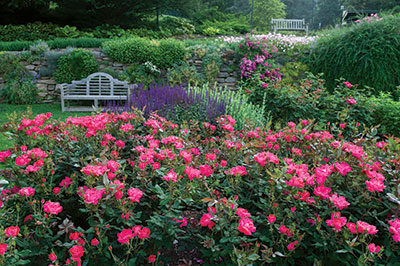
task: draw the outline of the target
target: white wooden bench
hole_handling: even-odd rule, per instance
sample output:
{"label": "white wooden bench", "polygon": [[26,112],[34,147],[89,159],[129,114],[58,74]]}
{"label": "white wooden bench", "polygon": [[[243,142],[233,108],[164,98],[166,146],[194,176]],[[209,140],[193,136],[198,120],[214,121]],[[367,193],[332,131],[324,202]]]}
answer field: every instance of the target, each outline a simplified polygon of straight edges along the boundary
{"label": "white wooden bench", "polygon": [[274,32],[279,31],[277,30],[297,31],[305,31],[306,35],[308,35],[308,25],[306,24],[304,19],[298,20],[300,19],[272,19],[271,22]]}
{"label": "white wooden bench", "polygon": [[65,107],[65,100],[94,100],[94,106],[97,111],[98,107],[98,100],[127,100],[130,93],[130,89],[127,81],[120,81],[114,78],[110,75],[106,73],[101,72],[97,72],[90,75],[86,78],[78,81],[74,81],[70,84],[65,83],[60,85],[61,92],[61,96],[62,112],[67,111],[93,111],[93,107],[85,107],[81,106],[77,107]]}

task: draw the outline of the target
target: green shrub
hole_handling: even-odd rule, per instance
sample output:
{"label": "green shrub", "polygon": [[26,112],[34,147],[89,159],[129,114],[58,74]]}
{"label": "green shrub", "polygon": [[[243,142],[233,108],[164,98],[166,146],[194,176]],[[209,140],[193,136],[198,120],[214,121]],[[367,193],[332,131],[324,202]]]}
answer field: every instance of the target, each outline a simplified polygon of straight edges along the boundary
{"label": "green shrub", "polygon": [[305,74],[308,70],[309,72],[307,65],[303,63],[299,62],[288,62],[279,70],[281,70],[282,76],[281,83],[289,85],[290,84],[296,83],[305,78]]}
{"label": "green shrub", "polygon": [[83,38],[78,38],[74,39],[70,38],[65,39],[59,38],[53,40],[47,41],[48,44],[51,49],[61,49],[69,47],[82,48],[99,48],[104,42],[108,40],[109,39],[100,39],[96,38],[82,37]]}
{"label": "green shrub", "polygon": [[32,54],[34,56],[41,56],[45,53],[49,51],[49,47],[47,43],[42,41],[37,41],[39,42],[36,42],[32,45],[30,46],[29,50]]}
{"label": "green shrub", "polygon": [[126,72],[129,78],[129,82],[133,84],[133,83],[137,84],[142,83],[146,86],[150,85],[152,83],[156,82],[161,82],[160,78],[161,72],[154,64],[150,62],[146,62],[146,63],[138,65],[137,64],[133,64],[127,68],[125,72]]}
{"label": "green shrub", "polygon": [[22,41],[27,41],[46,40],[50,38],[50,36],[54,35],[57,25],[50,23],[46,23],[36,22],[34,23],[30,23],[23,25],[0,25],[0,30],[1,34],[0,37],[0,41],[13,41],[17,40]]}
{"label": "green shrub", "polygon": [[56,52],[50,51],[45,53],[45,57],[47,64],[47,66],[40,69],[40,76],[45,77],[52,77],[57,68],[57,62],[59,58],[63,55],[68,54],[73,51],[71,50],[73,49],[67,49],[66,51],[62,52]]}
{"label": "green shrub", "polygon": [[175,63],[178,63],[183,60],[185,53],[184,45],[180,41],[172,40],[152,41],[141,38],[129,38],[131,39],[106,41],[103,45],[103,49],[104,53],[115,61],[123,63],[144,63],[150,61],[159,67],[165,69],[171,66]]}
{"label": "green shrub", "polygon": [[202,34],[209,36],[213,36],[221,34],[222,35],[231,35],[244,34],[250,32],[250,27],[248,22],[243,19],[231,19],[233,20],[223,21],[213,21],[207,20],[203,22],[202,23],[198,30],[199,33]]}
{"label": "green shrub", "polygon": [[314,73],[324,73],[327,81],[328,88],[332,90],[335,83],[335,79],[342,77],[354,84],[358,83],[361,87],[368,86],[376,89],[376,93],[380,91],[389,92],[394,92],[394,88],[400,84],[400,15],[394,16],[386,16],[382,20],[368,22],[364,21],[349,28],[335,30],[330,32],[319,40],[317,46],[313,49],[308,62],[311,69]]}
{"label": "green shrub", "polygon": [[168,82],[172,85],[179,85],[183,83],[194,84],[201,84],[202,80],[201,76],[197,71],[195,66],[190,66],[185,61],[182,65],[175,64],[172,68],[168,69],[167,78]]}
{"label": "green shrub", "polygon": [[7,103],[14,104],[31,104],[36,103],[38,94],[37,88],[35,84],[34,77],[28,73],[28,70],[19,62],[14,61],[12,64],[12,70],[4,76],[5,85],[1,91],[1,95],[3,100]]}
{"label": "green shrub", "polygon": [[188,19],[172,16],[167,15],[163,15],[161,16],[160,17],[160,27],[162,31],[168,31],[172,34],[170,35],[175,35],[192,34],[195,30],[194,24],[193,26]]}
{"label": "green shrub", "polygon": [[396,101],[392,99],[391,95],[382,93],[382,94],[378,96],[374,96],[369,99],[368,104],[369,108],[372,108],[373,112],[373,119],[374,117],[373,124],[376,125],[380,125],[379,133],[384,134],[398,136],[396,137],[400,136],[400,102]]}
{"label": "green shrub", "polygon": [[79,80],[86,77],[91,74],[98,70],[98,64],[93,54],[89,51],[80,49],[76,49],[69,53],[70,54],[62,55],[57,61],[57,68],[54,74],[55,80],[59,83],[69,83],[73,80]]}
{"label": "green shrub", "polygon": [[110,67],[106,67],[108,68],[105,68],[101,71],[110,75],[114,78],[118,79],[118,75],[117,71]]}
{"label": "green shrub", "polygon": [[182,62],[185,56],[185,48],[182,42],[171,39],[167,39],[169,40],[161,40],[159,45],[156,48],[155,54],[153,57],[154,63],[159,67],[163,69],[166,69],[174,64]]}
{"label": "green shrub", "polygon": [[[53,40],[49,40],[45,42],[52,49],[61,49],[69,47],[82,48],[97,48],[101,47],[103,42],[108,41],[108,39],[101,39],[95,38],[84,37],[80,38],[73,39],[67,38],[65,39],[61,38],[57,38]],[[10,42],[0,42],[0,51],[14,51],[29,50],[31,46],[36,43],[33,41],[14,41]]]}
{"label": "green shrub", "polygon": [[154,54],[155,47],[151,45],[150,41],[142,38],[131,38],[124,40],[113,40],[105,42],[102,46],[104,53],[115,61],[123,63],[143,63],[151,59],[151,55]]}
{"label": "green shrub", "polygon": [[19,61],[17,56],[16,54],[0,52],[0,76],[8,75],[9,74],[14,70],[15,64],[16,63]]}

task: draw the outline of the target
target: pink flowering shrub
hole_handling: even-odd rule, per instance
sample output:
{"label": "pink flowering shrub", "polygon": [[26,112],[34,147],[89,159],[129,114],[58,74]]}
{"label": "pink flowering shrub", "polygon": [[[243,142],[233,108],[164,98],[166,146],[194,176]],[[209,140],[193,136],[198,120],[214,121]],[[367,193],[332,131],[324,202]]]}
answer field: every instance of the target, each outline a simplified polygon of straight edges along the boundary
{"label": "pink flowering shrub", "polygon": [[400,139],[378,140],[369,136],[350,142],[332,132],[315,130],[314,122],[303,119],[300,123],[290,122],[280,130],[249,127],[241,131],[236,130],[236,121],[230,116],[222,117],[213,125],[197,122],[174,124],[154,114],[146,121],[138,111],[134,113],[104,114],[56,121],[45,115],[13,121],[8,126],[14,135],[16,146],[0,153],[2,172],[0,192],[0,264],[59,265],[143,265],[156,262],[166,266],[172,256],[190,254],[206,265],[259,265],[270,263],[277,265],[310,265],[317,263],[324,265],[394,265],[398,262],[400,238],[398,179],[400,164]]}
{"label": "pink flowering shrub", "polygon": [[265,91],[279,83],[281,79],[280,69],[276,67],[271,54],[275,53],[279,50],[274,45],[270,43],[264,38],[261,40],[256,40],[250,35],[246,35],[246,37],[239,45],[237,56],[240,57],[240,67],[241,85],[249,95],[251,102],[252,102],[261,106],[263,101]]}

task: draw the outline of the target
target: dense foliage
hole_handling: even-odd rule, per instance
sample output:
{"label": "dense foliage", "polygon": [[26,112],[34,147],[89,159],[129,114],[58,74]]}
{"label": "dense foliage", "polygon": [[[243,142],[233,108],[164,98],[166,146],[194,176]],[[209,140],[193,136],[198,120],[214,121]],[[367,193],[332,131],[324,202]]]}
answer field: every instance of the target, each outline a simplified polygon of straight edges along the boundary
{"label": "dense foliage", "polygon": [[117,62],[126,63],[140,63],[151,62],[161,68],[165,69],[172,66],[173,64],[181,62],[184,58],[185,54],[185,48],[181,41],[170,39],[157,41],[155,40],[149,40],[141,38],[131,38],[124,40],[114,40],[103,43],[103,49],[104,53]]}
{"label": "dense foliage", "polygon": [[54,76],[55,80],[59,83],[70,83],[74,80],[79,80],[84,78],[98,70],[98,64],[93,54],[89,51],[81,49],[77,49],[59,57],[57,61],[57,66]]}
{"label": "dense foliage", "polygon": [[353,143],[335,137],[327,131],[315,132],[311,121],[304,120],[297,125],[291,122],[282,130],[270,131],[266,128],[247,128],[242,131],[235,131],[235,120],[229,116],[221,117],[215,126],[208,123],[194,123],[173,124],[155,115],[146,120],[138,113],[123,113],[119,115],[105,114],[88,117],[68,118],[65,122],[50,120],[51,114],[38,115],[34,119],[14,117],[9,127],[17,147],[0,153],[3,168],[9,171],[2,180],[0,255],[3,264],[11,265],[15,263],[35,265],[75,263],[85,265],[107,264],[128,265],[151,263],[171,263],[171,259],[178,254],[192,254],[205,265],[239,265],[268,263],[297,265],[326,264],[372,265],[376,264],[395,265],[399,254],[398,247],[400,223],[396,209],[400,201],[398,197],[399,141],[391,138],[388,142],[378,142],[368,137]]}
{"label": "dense foliage", "polygon": [[377,92],[381,91],[386,92],[390,92],[397,97],[396,86],[400,85],[400,77],[399,73],[400,65],[400,15],[387,16],[382,19],[375,17],[362,21],[348,28],[335,30],[320,38],[317,45],[313,50],[309,58],[309,66],[314,73],[324,73],[327,81],[328,88],[333,89],[336,79],[342,77],[354,84],[359,84],[360,87],[367,86],[372,87]]}

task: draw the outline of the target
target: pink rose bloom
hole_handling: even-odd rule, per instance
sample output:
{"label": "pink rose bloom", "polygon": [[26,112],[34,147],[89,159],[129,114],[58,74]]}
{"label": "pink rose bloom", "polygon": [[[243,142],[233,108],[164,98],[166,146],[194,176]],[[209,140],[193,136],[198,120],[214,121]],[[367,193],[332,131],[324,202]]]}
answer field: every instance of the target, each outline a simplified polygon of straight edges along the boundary
{"label": "pink rose bloom", "polygon": [[154,263],[156,260],[156,256],[155,255],[151,255],[148,257],[148,261],[151,263]]}
{"label": "pink rose bloom", "polygon": [[340,174],[344,176],[349,172],[351,171],[351,170],[350,166],[346,163],[345,162],[341,162],[340,164],[337,162],[335,162],[335,167],[336,169]]}
{"label": "pink rose bloom", "polygon": [[348,207],[350,204],[350,203],[346,201],[345,197],[341,196],[339,196],[336,194],[334,194],[334,195],[330,197],[330,201],[333,202],[336,207],[340,210],[341,210]]}
{"label": "pink rose bloom", "polygon": [[82,246],[74,245],[73,247],[69,249],[70,254],[71,254],[73,262],[74,261],[80,261],[80,257],[82,257],[84,253],[84,250]]}
{"label": "pink rose bloom", "polygon": [[7,244],[5,243],[1,244],[0,245],[0,255],[4,255],[7,250]]}
{"label": "pink rose bloom", "polygon": [[380,149],[384,149],[387,145],[387,143],[383,141],[379,142],[377,142],[376,145],[376,147]]}
{"label": "pink rose bloom", "polygon": [[168,181],[177,182],[177,175],[174,171],[174,169],[172,169],[172,171],[171,169],[165,177],[164,175],[162,179]]}
{"label": "pink rose bloom", "polygon": [[251,214],[246,210],[242,208],[238,208],[236,212],[237,215],[241,218],[246,218],[251,216]]}
{"label": "pink rose bloom", "polygon": [[234,167],[230,169],[230,174],[232,175],[236,175],[234,176],[238,175],[243,176],[247,174],[246,168],[243,166],[238,166]]}
{"label": "pink rose bloom", "polygon": [[118,162],[111,160],[107,162],[107,168],[111,170],[112,172],[116,172],[119,169],[120,165]]}
{"label": "pink rose bloom", "polygon": [[148,239],[150,234],[151,233],[149,228],[145,227],[141,229],[138,233],[138,237],[141,239]]}
{"label": "pink rose bloom", "polygon": [[44,211],[51,214],[56,214],[56,215],[61,212],[63,208],[62,207],[58,202],[53,202],[47,201],[43,206]]}
{"label": "pink rose bloom", "polygon": [[337,213],[332,213],[331,218],[330,220],[326,220],[327,225],[331,227],[333,227],[333,231],[339,232],[344,225],[346,224],[347,220],[347,218],[345,217],[341,217],[341,216],[340,212],[335,212]]}
{"label": "pink rose bloom", "polygon": [[200,178],[201,176],[201,171],[195,168],[191,167],[187,165],[186,166],[184,173],[188,176],[189,180],[193,180],[195,178]]}
{"label": "pink rose bloom", "polygon": [[357,103],[355,99],[349,98],[350,99],[345,99],[345,100],[348,104],[353,105]]}
{"label": "pink rose bloom", "polygon": [[130,188],[127,193],[128,193],[129,199],[134,202],[140,202],[140,198],[143,196],[143,192],[139,189],[135,188]]}
{"label": "pink rose bloom", "polygon": [[129,245],[129,241],[134,237],[132,230],[133,229],[124,229],[119,233],[117,234],[118,238],[118,243],[119,241],[122,245],[124,244]]}
{"label": "pink rose bloom", "polygon": [[293,231],[292,233],[291,230],[284,225],[281,225],[279,229],[279,230],[281,234],[285,234],[286,236],[291,237],[293,235]]}
{"label": "pink rose bloom", "polygon": [[372,243],[368,245],[368,248],[371,253],[378,253],[381,249],[381,247],[377,245],[376,245],[373,243]]}
{"label": "pink rose bloom", "polygon": [[315,188],[314,189],[314,194],[317,196],[319,196],[323,198],[324,199],[329,198],[330,196],[331,188],[326,187],[322,185],[319,186]]}
{"label": "pink rose bloom", "polygon": [[35,193],[35,189],[31,187],[24,187],[20,189],[18,193],[22,196],[29,197],[29,196],[33,196]]}
{"label": "pink rose bloom", "polygon": [[239,225],[238,230],[246,235],[252,235],[256,230],[256,228],[253,223],[253,222],[254,221],[249,218],[243,218],[239,220]]}
{"label": "pink rose bloom", "polygon": [[357,232],[357,228],[356,224],[352,223],[347,223],[346,226],[350,231],[351,233],[356,234]]}
{"label": "pink rose bloom", "polygon": [[364,183],[367,185],[367,189],[372,192],[374,191],[381,192],[386,188],[386,187],[382,181],[377,179],[370,179],[372,180],[368,180]]}
{"label": "pink rose bloom", "polygon": [[0,151],[0,162],[4,162],[6,159],[7,158],[11,156],[11,152],[8,150],[6,151]]}
{"label": "pink rose bloom", "polygon": [[294,250],[296,244],[297,246],[298,242],[297,240],[291,243],[287,246],[288,250],[290,251]]}
{"label": "pink rose bloom", "polygon": [[344,85],[348,88],[352,88],[353,85],[349,82],[345,81],[347,82],[344,82]]}
{"label": "pink rose bloom", "polygon": [[203,215],[200,220],[200,222],[201,226],[206,227],[204,226],[208,226],[209,229],[213,229],[212,228],[215,224],[216,223],[212,222],[213,216],[209,213],[207,214],[203,214]]}
{"label": "pink rose bloom", "polygon": [[272,214],[271,213],[268,217],[268,221],[270,224],[275,222],[276,220],[276,216]]}
{"label": "pink rose bloom", "polygon": [[97,246],[99,244],[99,240],[98,242],[97,238],[93,238],[91,241],[91,245],[93,246]]}
{"label": "pink rose bloom", "polygon": [[30,160],[26,154],[21,156],[20,156],[16,158],[16,165],[20,166],[24,166],[28,164],[31,160],[31,158]]}
{"label": "pink rose bloom", "polygon": [[124,148],[125,146],[125,142],[121,140],[117,140],[115,143],[116,146],[120,148]]}
{"label": "pink rose bloom", "polygon": [[49,254],[48,258],[53,262],[57,260],[57,257],[55,253],[54,252],[50,254]]}
{"label": "pink rose bloom", "polygon": [[213,174],[213,170],[211,166],[209,165],[200,165],[200,171],[202,176],[207,177],[211,176]]}
{"label": "pink rose bloom", "polygon": [[205,156],[207,161],[208,160],[212,161],[216,160],[216,156],[217,158],[216,154],[212,153],[210,154],[206,154]]}
{"label": "pink rose bloom", "polygon": [[16,237],[18,234],[20,230],[21,229],[17,226],[11,226],[7,228],[4,231],[4,232],[7,236],[8,237]]}
{"label": "pink rose bloom", "polygon": [[105,190],[104,189],[100,190],[95,189],[97,188],[91,188],[93,189],[88,189],[85,193],[84,197],[85,201],[86,204],[90,204],[97,205],[99,200],[102,198],[102,195]]}
{"label": "pink rose bloom", "polygon": [[259,166],[264,166],[266,163],[267,158],[268,160],[267,156],[267,153],[265,152],[261,152],[263,153],[258,153],[258,154],[254,156],[254,160],[258,163],[261,165]]}
{"label": "pink rose bloom", "polygon": [[374,226],[362,221],[357,221],[357,225],[358,231],[359,233],[363,233],[367,232],[369,234],[376,234],[378,231],[375,226]]}

